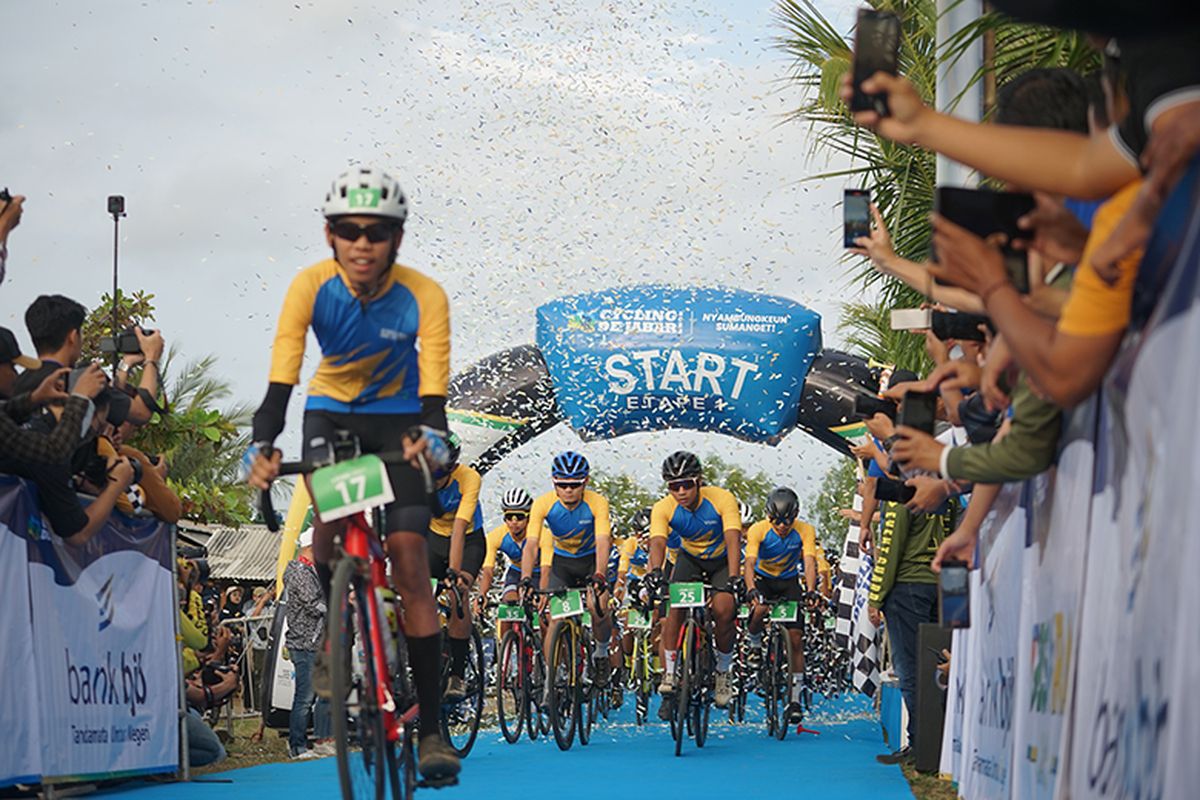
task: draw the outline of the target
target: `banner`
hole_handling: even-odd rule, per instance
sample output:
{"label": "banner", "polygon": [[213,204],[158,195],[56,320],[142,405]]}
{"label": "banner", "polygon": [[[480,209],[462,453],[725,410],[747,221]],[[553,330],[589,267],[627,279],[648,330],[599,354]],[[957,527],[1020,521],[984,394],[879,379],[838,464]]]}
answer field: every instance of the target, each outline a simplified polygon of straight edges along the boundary
{"label": "banner", "polygon": [[[957,781],[961,779],[966,683],[970,629],[955,629],[952,634],[950,668],[939,771],[943,775]],[[977,571],[973,571],[970,576],[972,594],[977,590],[976,581]]]}
{"label": "banner", "polygon": [[0,642],[4,643],[0,661],[0,728],[4,733],[4,746],[0,748],[0,787],[21,783],[35,783],[40,780],[41,770],[38,700],[39,673],[35,665],[33,635],[29,606],[28,550],[25,535],[33,508],[28,492],[23,491],[15,478],[0,477],[0,620]]}
{"label": "banner", "polygon": [[267,726],[276,729],[287,729],[295,691],[295,670],[285,643],[287,624],[286,619],[287,601],[285,592],[275,609],[263,673],[263,700],[264,718]]}
{"label": "banner", "polygon": [[[18,519],[28,519],[29,594],[26,608],[32,607],[33,653],[36,669],[42,776],[44,782],[62,782],[176,771],[178,763],[179,735],[178,710],[180,677],[175,629],[176,614],[171,557],[173,527],[154,519],[131,519],[117,513],[82,547],[67,545],[45,527],[28,491],[11,487],[4,493],[20,495],[10,507]],[[6,659],[15,651],[5,644]]]}
{"label": "banner", "polygon": [[1031,480],[1033,506],[1024,555],[1020,633],[1015,712],[1013,797],[1017,800],[1048,800],[1061,795],[1060,781],[1065,780],[1067,711],[1074,689],[1085,557],[1088,547],[1089,512],[1093,477],[1096,404],[1094,398],[1078,408],[1064,422],[1064,445],[1057,469]]}
{"label": "banner", "polygon": [[820,316],[792,300],[731,289],[680,288],[648,285],[613,289],[559,299],[538,308],[537,340],[554,384],[558,405],[569,423],[584,440],[610,438],[637,431],[682,428],[718,432],[751,441],[775,444],[795,425],[805,375],[821,347]]}
{"label": "banner", "polygon": [[1018,504],[1023,484],[1008,484],[1002,489],[980,531],[978,583],[972,585],[971,631],[975,649],[968,669],[960,789],[964,796],[972,798],[1009,798],[1012,761],[1012,726],[1021,599],[1021,570],[1027,520],[1025,510]]}

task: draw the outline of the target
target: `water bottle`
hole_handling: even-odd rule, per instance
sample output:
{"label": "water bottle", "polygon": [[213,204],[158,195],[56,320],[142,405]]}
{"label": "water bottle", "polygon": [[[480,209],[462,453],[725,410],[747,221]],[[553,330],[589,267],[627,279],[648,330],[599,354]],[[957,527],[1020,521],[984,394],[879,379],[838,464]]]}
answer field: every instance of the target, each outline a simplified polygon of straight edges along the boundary
{"label": "water bottle", "polygon": [[376,594],[378,607],[385,622],[381,634],[390,673],[395,674],[398,668],[397,640],[399,633],[399,622],[394,591],[389,587],[377,587]]}

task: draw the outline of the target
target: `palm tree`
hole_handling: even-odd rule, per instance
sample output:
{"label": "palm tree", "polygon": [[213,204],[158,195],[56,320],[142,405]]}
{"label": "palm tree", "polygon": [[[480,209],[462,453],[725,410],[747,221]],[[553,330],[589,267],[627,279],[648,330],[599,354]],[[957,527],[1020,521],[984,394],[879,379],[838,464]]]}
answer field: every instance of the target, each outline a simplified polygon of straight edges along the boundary
{"label": "palm tree", "polygon": [[[893,233],[895,250],[901,256],[918,262],[927,259],[930,233],[928,222],[936,179],[934,155],[929,151],[892,142],[854,125],[837,92],[852,63],[852,40],[834,28],[810,0],[780,0],[775,14],[783,32],[776,45],[793,59],[787,79],[803,88],[804,103],[789,115],[792,120],[806,122],[815,132],[812,149],[845,155],[852,161],[848,169],[812,175],[809,179],[850,178],[869,190]],[[990,63],[974,75],[973,82],[987,79],[990,73],[998,87],[1030,68],[1064,66],[1087,72],[1099,66],[1099,57],[1078,34],[1013,21],[997,13],[987,12],[938,48],[936,36],[937,17],[935,0],[866,0],[871,7],[896,13],[903,21],[898,66],[930,106],[934,103],[938,65],[959,59],[969,45],[985,37],[992,42]],[[912,336],[895,337],[890,330],[888,312],[891,308],[916,306],[924,299],[920,294],[860,263],[854,279],[864,289],[879,287],[877,303],[848,303],[840,326],[854,346],[863,346],[872,357],[918,371],[928,367],[922,339]]]}

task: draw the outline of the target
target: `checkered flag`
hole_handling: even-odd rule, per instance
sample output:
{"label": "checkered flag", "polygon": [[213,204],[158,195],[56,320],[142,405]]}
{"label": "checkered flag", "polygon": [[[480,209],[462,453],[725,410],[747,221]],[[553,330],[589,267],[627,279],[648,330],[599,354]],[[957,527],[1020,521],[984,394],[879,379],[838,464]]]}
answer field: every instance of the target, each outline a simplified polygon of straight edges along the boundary
{"label": "checkered flag", "polygon": [[880,685],[878,630],[869,620],[866,614],[862,614],[852,655],[852,684],[856,690],[872,698]]}
{"label": "checkered flag", "polygon": [[[860,552],[859,545],[860,526],[856,520],[852,520],[844,543],[841,557],[839,561],[840,582],[837,603],[835,634],[836,647],[849,650],[852,633],[854,629],[856,600],[860,584],[858,577],[862,559],[871,556]],[[861,512],[862,498],[857,493],[854,498],[854,509]],[[866,584],[862,584],[864,591],[869,584],[869,579]]]}

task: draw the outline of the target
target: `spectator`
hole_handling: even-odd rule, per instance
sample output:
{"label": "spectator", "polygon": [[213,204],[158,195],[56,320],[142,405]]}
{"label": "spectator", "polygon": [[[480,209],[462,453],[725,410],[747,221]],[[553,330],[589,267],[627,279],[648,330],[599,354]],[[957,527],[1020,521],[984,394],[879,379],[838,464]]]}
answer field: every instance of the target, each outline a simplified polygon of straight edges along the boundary
{"label": "spectator", "polygon": [[0,285],[5,280],[7,256],[7,239],[12,230],[19,225],[23,211],[23,204],[26,199],[23,195],[10,196],[6,189],[0,196],[0,223]]}
{"label": "spectator", "polygon": [[145,507],[158,518],[174,525],[182,516],[182,502],[173,489],[167,484],[168,465],[162,455],[149,456],[124,442],[132,433],[135,425],[127,419],[124,424],[118,426],[111,431],[110,437],[120,455],[140,462],[142,476],[139,485],[143,493]]}
{"label": "spectator", "polygon": [[317,702],[313,717],[314,736],[318,745],[310,750],[307,741],[308,717],[313,703],[312,670],[318,648],[321,642],[326,609],[325,599],[313,560],[312,546],[313,530],[308,527],[299,537],[299,554],[285,568],[283,579],[287,600],[287,632],[284,640],[296,673],[293,701],[289,722],[289,756],[294,759],[314,758],[330,755],[330,721],[327,701],[321,698]]}
{"label": "spectator", "polygon": [[117,368],[115,382],[118,387],[127,388],[130,374],[134,368],[140,367],[139,386],[132,392],[133,402],[129,420],[135,425],[143,425],[150,421],[154,413],[165,413],[165,409],[158,403],[157,398],[161,377],[161,363],[165,346],[163,337],[160,330],[147,330],[135,324],[132,329],[138,340],[141,352],[134,354],[125,354]]}
{"label": "spectator", "polygon": [[[889,502],[884,505],[880,534],[868,601],[868,615],[872,624],[879,625],[882,617],[886,622],[893,663],[908,712],[908,735],[910,743],[915,741],[917,722],[916,690],[917,636],[921,622],[937,622],[937,579],[929,566],[947,531],[953,529],[958,512],[957,503],[951,500],[945,512],[938,514],[913,513],[899,503]],[[911,763],[911,745],[877,757],[882,764]]]}
{"label": "spectator", "polygon": [[194,610],[190,591],[180,576],[179,581],[179,594],[181,602],[180,617],[180,636],[186,687],[185,693],[188,697],[189,705],[185,721],[188,739],[188,760],[191,767],[204,766],[222,761],[226,756],[223,745],[210,727],[205,724],[199,712],[192,704],[193,697],[198,701],[203,700],[204,692],[203,685],[193,678],[200,666],[196,653],[207,646],[207,628],[204,624],[202,611],[198,622],[192,612],[199,609],[199,599],[197,594]]}
{"label": "spectator", "polygon": [[26,326],[41,363],[41,368],[27,371],[18,378],[15,388],[17,392],[30,391],[38,386],[46,374],[62,367],[73,367],[82,355],[82,327],[86,318],[86,310],[83,305],[62,295],[40,295],[28,308],[25,313]]}

